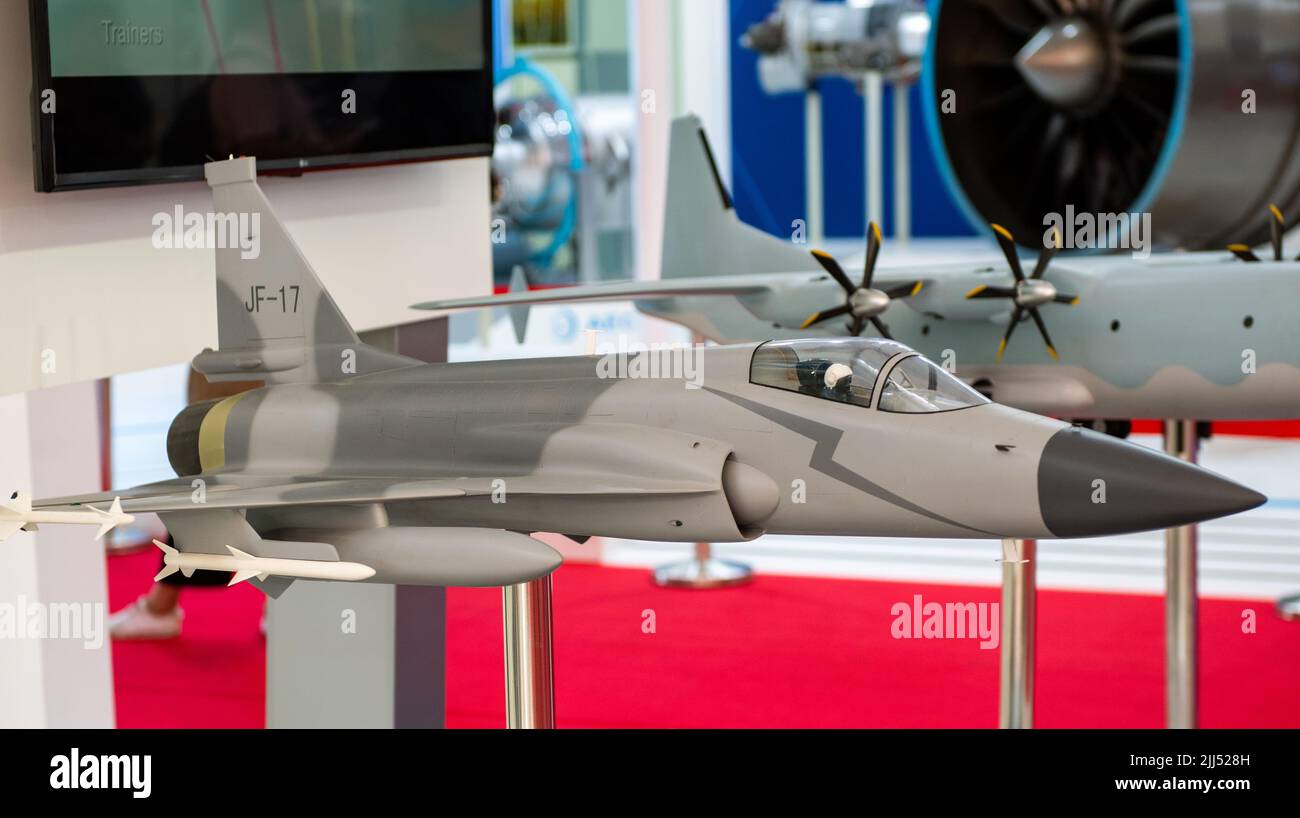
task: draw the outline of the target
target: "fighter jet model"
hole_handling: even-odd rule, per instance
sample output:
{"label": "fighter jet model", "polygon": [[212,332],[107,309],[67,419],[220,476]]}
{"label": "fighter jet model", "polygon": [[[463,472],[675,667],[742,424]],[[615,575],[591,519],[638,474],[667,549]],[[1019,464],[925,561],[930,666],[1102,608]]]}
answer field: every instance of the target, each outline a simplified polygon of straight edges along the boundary
{"label": "fighter jet model", "polygon": [[218,213],[259,213],[263,251],[257,259],[241,259],[238,249],[217,250],[219,350],[200,353],[193,365],[211,379],[266,379],[266,387],[184,409],[170,427],[166,450],[179,478],[115,493],[43,500],[34,509],[71,512],[119,494],[123,510],[159,513],[175,540],[162,573],[221,568],[275,596],[297,578],[440,585],[510,585],[546,575],[560,565],[559,555],[529,532],[691,542],[747,541],[765,532],[900,537],[1031,538],[1073,537],[1169,527],[1242,511],[1264,502],[1264,496],[1191,464],[1064,423],[997,405],[904,345],[880,338],[812,339],[669,351],[658,363],[649,351],[616,360],[600,356],[425,365],[362,345],[257,187],[254,160],[237,159],[206,166]]}
{"label": "fighter jet model", "polygon": [[[1008,265],[945,264],[875,270],[880,251],[879,232],[871,229],[863,277],[854,281],[833,258],[759,231],[738,220],[698,120],[688,116],[673,123],[661,280],[602,284],[420,304],[419,309],[446,310],[573,301],[633,300],[642,312],[676,322],[717,343],[871,333],[898,339],[951,369],[966,382],[998,402],[1026,410],[1071,419],[1191,418],[1239,419],[1300,417],[1300,263],[1243,264],[1227,253],[1175,254],[1141,260],[1119,256],[1054,258],[1054,241],[1026,274],[1007,230],[994,230]],[[1274,246],[1281,261],[1280,214],[1275,213]],[[1015,331],[1024,322],[1032,322],[1042,340]],[[1237,258],[1255,258],[1249,248],[1233,246]]]}

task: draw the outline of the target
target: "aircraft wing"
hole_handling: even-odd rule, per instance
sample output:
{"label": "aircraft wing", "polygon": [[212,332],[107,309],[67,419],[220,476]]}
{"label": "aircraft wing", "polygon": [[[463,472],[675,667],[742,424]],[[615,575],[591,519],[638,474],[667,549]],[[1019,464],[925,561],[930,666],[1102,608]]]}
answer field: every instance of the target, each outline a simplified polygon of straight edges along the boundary
{"label": "aircraft wing", "polygon": [[[109,503],[120,497],[122,511],[129,513],[149,513],[304,506],[354,505],[417,500],[449,499],[492,494],[495,480],[488,478],[443,478],[437,479],[381,478],[335,478],[307,480],[236,473],[227,473],[164,481],[127,490],[48,499],[34,502],[32,508],[45,511],[74,510],[90,504]],[[558,475],[534,474],[505,478],[510,495],[649,495],[707,493],[718,488],[705,481],[666,480],[603,474]],[[203,499],[198,500],[194,480],[203,480]]]}
{"label": "aircraft wing", "polygon": [[544,304],[665,298],[679,296],[738,296],[759,294],[771,290],[770,286],[750,280],[737,280],[736,276],[646,281],[627,281],[537,290],[516,290],[500,295],[435,301],[414,305],[412,309],[445,311]]}

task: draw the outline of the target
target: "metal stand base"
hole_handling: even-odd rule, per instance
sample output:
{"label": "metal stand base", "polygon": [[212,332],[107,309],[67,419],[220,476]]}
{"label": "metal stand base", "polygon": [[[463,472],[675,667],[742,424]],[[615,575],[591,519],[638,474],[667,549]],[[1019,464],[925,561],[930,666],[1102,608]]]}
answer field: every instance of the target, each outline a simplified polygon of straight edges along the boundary
{"label": "metal stand base", "polygon": [[1001,729],[1028,729],[1033,727],[1034,705],[1036,582],[1036,540],[1003,540],[1000,662],[1000,690],[999,725]]}
{"label": "metal stand base", "polygon": [[530,582],[503,588],[503,603],[507,716],[507,727],[511,729],[555,729],[554,682],[552,647],[552,579],[549,575]]}
{"label": "metal stand base", "polygon": [[1300,621],[1300,595],[1280,598],[1277,603],[1277,611],[1279,616],[1283,619],[1289,621]]}
{"label": "metal stand base", "polygon": [[[1166,727],[1172,729],[1190,729],[1197,727],[1197,682],[1198,660],[1197,613],[1197,555],[1198,535],[1197,526],[1187,526],[1165,531],[1166,549],[1166,638],[1165,685]],[[1164,423],[1164,446],[1166,453],[1192,463],[1197,461],[1199,437],[1196,421],[1177,420]]]}
{"label": "metal stand base", "polygon": [[753,577],[752,569],[744,564],[716,559],[712,556],[710,543],[696,543],[694,557],[688,561],[666,565],[654,570],[652,575],[654,583],[662,587],[702,589],[733,587],[748,583]]}

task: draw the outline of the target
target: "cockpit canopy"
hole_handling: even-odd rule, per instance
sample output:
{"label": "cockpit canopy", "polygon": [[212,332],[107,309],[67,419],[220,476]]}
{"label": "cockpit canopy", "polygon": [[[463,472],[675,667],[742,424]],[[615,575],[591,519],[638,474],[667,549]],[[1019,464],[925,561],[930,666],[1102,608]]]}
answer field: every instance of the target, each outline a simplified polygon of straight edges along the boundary
{"label": "cockpit canopy", "polygon": [[769,342],[756,350],[751,363],[751,383],[870,408],[883,370],[885,377],[876,407],[883,411],[899,413],[937,413],[990,403],[987,399],[935,364],[902,344],[879,338],[843,338]]}

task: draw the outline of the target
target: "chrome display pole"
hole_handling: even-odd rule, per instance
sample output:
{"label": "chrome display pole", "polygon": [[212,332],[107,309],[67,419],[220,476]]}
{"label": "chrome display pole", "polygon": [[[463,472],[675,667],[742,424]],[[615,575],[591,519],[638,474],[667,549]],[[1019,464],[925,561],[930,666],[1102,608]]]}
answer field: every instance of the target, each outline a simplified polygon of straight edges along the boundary
{"label": "chrome display pole", "polygon": [[549,575],[526,583],[504,587],[503,592],[507,725],[511,729],[555,729],[554,678],[552,647],[552,579]]}
{"label": "chrome display pole", "polygon": [[865,150],[865,199],[866,221],[883,222],[884,213],[883,198],[883,78],[879,71],[868,71],[863,78],[863,91],[866,141]]}
{"label": "chrome display pole", "polygon": [[[1166,639],[1165,662],[1165,695],[1166,727],[1172,729],[1188,729],[1197,727],[1197,681],[1198,659],[1197,618],[1197,528],[1194,524],[1165,531],[1166,573],[1165,624]],[[1197,462],[1199,441],[1196,421],[1171,420],[1164,423],[1164,447],[1167,454],[1192,463]]]}
{"label": "chrome display pole", "polygon": [[806,206],[807,216],[806,237],[812,247],[821,247],[825,239],[822,139],[822,100],[816,86],[810,86],[805,95],[805,124],[806,138],[805,163]]}
{"label": "chrome display pole", "polygon": [[1300,621],[1300,594],[1281,598],[1277,602],[1277,611],[1279,616],[1286,621]]}
{"label": "chrome display pole", "polygon": [[911,238],[911,195],[909,89],[908,84],[898,83],[893,85],[894,106],[894,242],[900,246],[907,246]]}
{"label": "chrome display pole", "polygon": [[999,727],[1003,729],[1028,729],[1033,727],[1035,658],[1036,552],[1037,542],[1032,540],[1003,539],[1002,576]]}
{"label": "chrome display pole", "polygon": [[652,574],[655,584],[664,587],[706,589],[732,587],[749,582],[753,576],[752,568],[744,564],[713,558],[711,543],[695,543],[693,559],[656,568]]}

